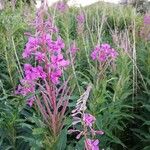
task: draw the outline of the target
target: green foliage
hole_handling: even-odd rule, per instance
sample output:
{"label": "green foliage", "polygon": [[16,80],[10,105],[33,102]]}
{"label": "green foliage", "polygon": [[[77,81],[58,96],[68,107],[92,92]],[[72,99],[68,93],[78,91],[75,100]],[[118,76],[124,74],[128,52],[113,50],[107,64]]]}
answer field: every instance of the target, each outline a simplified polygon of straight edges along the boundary
{"label": "green foliage", "polygon": [[[139,38],[137,33],[132,38],[133,30],[134,30],[133,23],[135,19],[136,30],[139,30],[142,23],[142,16],[135,13],[135,9],[129,6],[106,5],[105,3],[97,3],[97,4],[81,9],[84,11],[86,19],[83,33],[78,36],[77,29],[76,15],[80,10],[77,8],[72,8],[65,14],[58,13],[51,9],[49,13],[54,15],[56,24],[60,30],[60,34],[64,40],[66,45],[66,51],[68,50],[72,41],[75,40],[78,48],[81,49],[77,52],[75,64],[72,64],[68,71],[66,70],[68,76],[72,77],[70,84],[71,89],[74,89],[69,103],[65,126],[60,135],[56,138],[53,137],[41,117],[36,107],[30,108],[25,104],[25,101],[22,97],[14,95],[14,92],[19,80],[22,76],[23,72],[21,68],[23,61],[21,54],[26,42],[24,32],[29,31],[29,27],[27,25],[28,18],[24,16],[24,11],[19,7],[16,9],[7,8],[0,13],[0,149],[35,150],[47,149],[48,150],[74,150],[72,149],[82,150],[84,145],[84,139],[82,138],[79,140],[75,139],[75,135],[68,135],[67,130],[71,124],[70,114],[82,92],[88,83],[92,83],[93,86],[91,94],[87,104],[87,110],[95,116],[97,120],[94,128],[101,129],[106,133],[102,137],[98,136],[97,137],[101,142],[100,147],[107,150],[126,149],[140,149],[147,150],[149,149],[150,133],[150,93],[150,48],[149,50],[150,44],[142,39]],[[108,67],[105,71],[100,74],[101,70],[98,69],[98,64],[92,61],[90,55],[92,50],[97,43],[109,43],[118,50],[119,55],[113,67]],[[129,38],[133,48],[135,42],[137,60],[136,58],[136,65],[133,59],[133,53],[127,52],[121,47],[118,47],[112,38],[112,31],[116,31],[121,32],[128,30]],[[137,74],[133,74],[133,69],[136,68]],[[132,138],[133,144],[131,145],[128,140]],[[136,84],[134,79],[136,75],[137,79]],[[21,2],[16,5],[21,6]],[[66,57],[70,58],[69,53]]]}
{"label": "green foliage", "polygon": [[17,83],[18,79],[18,74],[20,77],[22,72],[21,65],[20,61],[21,59],[21,53],[25,43],[25,40],[23,35],[25,31],[27,26],[22,17],[22,13],[24,13],[20,10],[19,9],[14,12],[12,9],[7,9],[3,11],[2,11],[0,15],[0,66],[1,70],[0,77],[2,81],[3,81],[5,86],[7,86],[7,89],[11,87],[15,87]]}
{"label": "green foliage", "polygon": [[[135,125],[137,121],[138,123],[139,124],[135,126],[138,128],[133,128],[132,130],[135,136],[140,143],[135,146],[135,149],[141,149],[146,150],[150,148],[149,146],[150,144],[150,106],[150,67],[149,69],[150,61],[150,44],[149,42],[141,41],[141,44],[137,43],[138,49],[138,57],[139,55],[138,60],[139,68],[142,74],[143,80],[143,82],[139,82],[139,87],[137,95],[137,99],[135,103],[136,105],[135,118],[137,119],[134,121]],[[145,81],[145,85],[143,85],[144,83]]]}

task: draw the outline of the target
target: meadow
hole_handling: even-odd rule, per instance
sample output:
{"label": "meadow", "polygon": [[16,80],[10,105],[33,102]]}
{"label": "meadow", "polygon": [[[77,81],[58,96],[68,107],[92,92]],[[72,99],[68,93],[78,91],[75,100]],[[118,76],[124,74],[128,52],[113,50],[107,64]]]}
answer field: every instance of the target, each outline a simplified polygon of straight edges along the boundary
{"label": "meadow", "polygon": [[0,10],[0,150],[97,150],[101,149],[106,150],[150,150],[150,14],[137,12],[134,7],[127,5],[114,5],[100,2],[93,5],[82,8],[73,7],[69,8],[65,2],[56,3],[53,7],[47,8],[45,4],[37,10],[34,6],[21,2],[15,5],[7,4],[3,10]]}

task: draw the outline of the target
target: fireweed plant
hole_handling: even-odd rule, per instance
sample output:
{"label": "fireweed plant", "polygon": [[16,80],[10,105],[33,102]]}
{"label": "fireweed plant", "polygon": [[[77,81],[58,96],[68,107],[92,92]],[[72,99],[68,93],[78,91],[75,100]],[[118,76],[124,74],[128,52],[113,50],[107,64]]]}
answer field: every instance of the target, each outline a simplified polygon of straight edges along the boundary
{"label": "fireweed plant", "polygon": [[[94,138],[96,134],[103,135],[104,133],[104,132],[100,130],[101,131],[94,130],[93,126],[96,120],[96,118],[92,115],[91,114],[86,112],[87,107],[86,105],[90,92],[92,88],[93,87],[89,84],[86,91],[83,93],[77,101],[76,107],[72,112],[73,121],[72,126],[73,124],[73,129],[69,129],[68,131],[70,134],[76,132],[74,133],[78,133],[76,137],[76,139],[80,139],[83,135],[84,137],[84,144],[85,150],[99,150],[99,140]],[[81,128],[79,130],[78,128],[80,124]],[[83,130],[80,130],[81,129]]]}
{"label": "fireweed plant", "polygon": [[53,136],[56,137],[58,136],[64,124],[63,123],[68,102],[70,93],[69,87],[67,86],[68,80],[64,81],[60,80],[63,75],[64,70],[69,66],[69,61],[64,58],[62,51],[65,47],[65,45],[62,39],[58,34],[58,30],[53,21],[44,10],[41,6],[36,15],[36,18],[33,24],[35,31],[35,35],[29,34],[28,42],[26,44],[24,51],[22,55],[24,59],[25,59],[29,62],[36,62],[34,63],[28,63],[24,64],[24,78],[20,80],[20,84],[16,90],[16,94],[21,94],[27,98],[27,103],[31,108],[33,105],[37,105],[45,122],[48,126]]}
{"label": "fireweed plant", "polygon": [[103,44],[99,45],[101,44],[96,45],[91,54],[91,57],[93,60],[98,62],[98,69],[99,73],[98,74],[98,79],[101,76],[103,76],[108,67],[111,66],[113,69],[114,65],[114,62],[118,55],[117,51],[108,44],[106,43]]}
{"label": "fireweed plant", "polygon": [[[16,94],[20,94],[27,98],[27,103],[31,108],[33,105],[37,105],[45,122],[48,126],[53,136],[56,137],[58,136],[64,125],[64,120],[66,109],[67,108],[70,94],[71,94],[70,89],[67,85],[69,81],[61,80],[61,78],[65,70],[69,66],[70,62],[64,58],[62,51],[65,47],[65,45],[62,39],[58,33],[58,27],[54,26],[54,22],[50,16],[46,12],[46,10],[41,7],[37,12],[35,21],[33,22],[33,26],[35,29],[35,34],[28,33],[29,37],[22,55],[24,59],[25,59],[29,62],[24,65],[24,77],[20,80],[20,84],[16,90]],[[69,133],[78,132],[78,134],[76,137],[78,140],[83,135],[85,139],[85,150],[99,150],[99,140],[95,138],[96,134],[102,135],[105,133],[101,131],[94,130],[94,125],[96,118],[91,114],[86,112],[86,103],[90,92],[92,87],[93,86],[89,85],[84,93],[77,102],[76,107],[72,112],[73,122],[72,124],[74,128],[76,124],[80,124],[81,128],[79,129],[77,128],[69,130]],[[98,61],[100,65],[99,70],[106,70],[109,65],[115,60],[118,54],[109,44],[102,44],[96,46],[91,55],[92,59]],[[70,48],[70,52],[72,55],[74,62],[78,49],[75,42],[73,42]],[[84,23],[84,15],[80,13],[77,17],[78,23]]]}
{"label": "fireweed plant", "polygon": [[143,27],[141,29],[140,34],[141,38],[142,38],[147,41],[149,41],[150,39],[150,14],[146,14],[144,17],[143,22]]}
{"label": "fireweed plant", "polygon": [[144,17],[144,24],[146,24],[150,25],[150,14],[146,14]]}
{"label": "fireweed plant", "polygon": [[70,47],[67,52],[69,56],[69,53],[73,64],[75,63],[75,61],[76,55],[79,50],[79,47],[78,49],[75,39],[70,45]]}
{"label": "fireweed plant", "polygon": [[82,11],[78,13],[76,17],[77,25],[77,31],[78,35],[82,34],[84,30],[85,16],[84,11],[83,13]]}
{"label": "fireweed plant", "polygon": [[69,7],[66,2],[63,1],[59,1],[54,4],[53,5],[54,8],[58,11],[62,13],[66,12],[69,8]]}

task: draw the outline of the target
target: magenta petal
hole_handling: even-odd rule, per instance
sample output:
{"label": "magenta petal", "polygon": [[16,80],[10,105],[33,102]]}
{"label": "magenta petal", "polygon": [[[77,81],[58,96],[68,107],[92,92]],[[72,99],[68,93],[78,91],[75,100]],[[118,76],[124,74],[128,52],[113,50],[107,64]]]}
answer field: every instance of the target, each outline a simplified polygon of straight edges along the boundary
{"label": "magenta petal", "polygon": [[63,59],[63,55],[62,54],[58,54],[57,57],[57,58],[59,61]]}
{"label": "magenta petal", "polygon": [[81,135],[82,137],[83,131],[79,133],[76,137],[76,139],[80,139]]}
{"label": "magenta petal", "polygon": [[61,66],[64,67],[68,66],[69,65],[69,61],[68,60],[66,61],[67,60],[62,60],[60,63]]}
{"label": "magenta petal", "polygon": [[27,100],[27,104],[31,107],[32,107],[34,102],[34,98],[31,98]]}
{"label": "magenta petal", "polygon": [[96,134],[103,135],[105,133],[103,131],[99,130],[100,131],[96,131],[95,130]]}
{"label": "magenta petal", "polygon": [[57,59],[58,58],[54,55],[51,56],[51,61],[52,63],[56,63]]}
{"label": "magenta petal", "polygon": [[95,144],[95,146],[99,144],[99,140],[98,139],[94,141],[93,144],[94,146]]}
{"label": "magenta petal", "polygon": [[83,120],[86,125],[90,127],[92,127],[92,126],[95,122],[96,118],[90,114],[85,113],[83,117]]}

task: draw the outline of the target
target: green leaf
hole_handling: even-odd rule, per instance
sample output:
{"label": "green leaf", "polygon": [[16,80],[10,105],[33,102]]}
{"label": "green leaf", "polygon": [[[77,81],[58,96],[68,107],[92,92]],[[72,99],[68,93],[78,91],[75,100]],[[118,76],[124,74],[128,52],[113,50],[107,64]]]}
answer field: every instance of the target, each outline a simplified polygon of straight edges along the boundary
{"label": "green leaf", "polygon": [[80,139],[80,141],[78,141],[77,146],[76,144],[75,150],[83,150],[84,148],[84,138]]}
{"label": "green leaf", "polygon": [[146,146],[146,148],[145,146],[143,150],[150,150],[150,146]]}
{"label": "green leaf", "polygon": [[65,150],[66,149],[67,135],[67,128],[64,128],[61,132],[58,139],[57,143],[56,150]]}
{"label": "green leaf", "polygon": [[143,125],[147,125],[150,126],[150,121],[146,121]]}
{"label": "green leaf", "polygon": [[41,128],[37,128],[33,129],[33,135],[39,135],[44,133],[45,131],[45,129]]}

